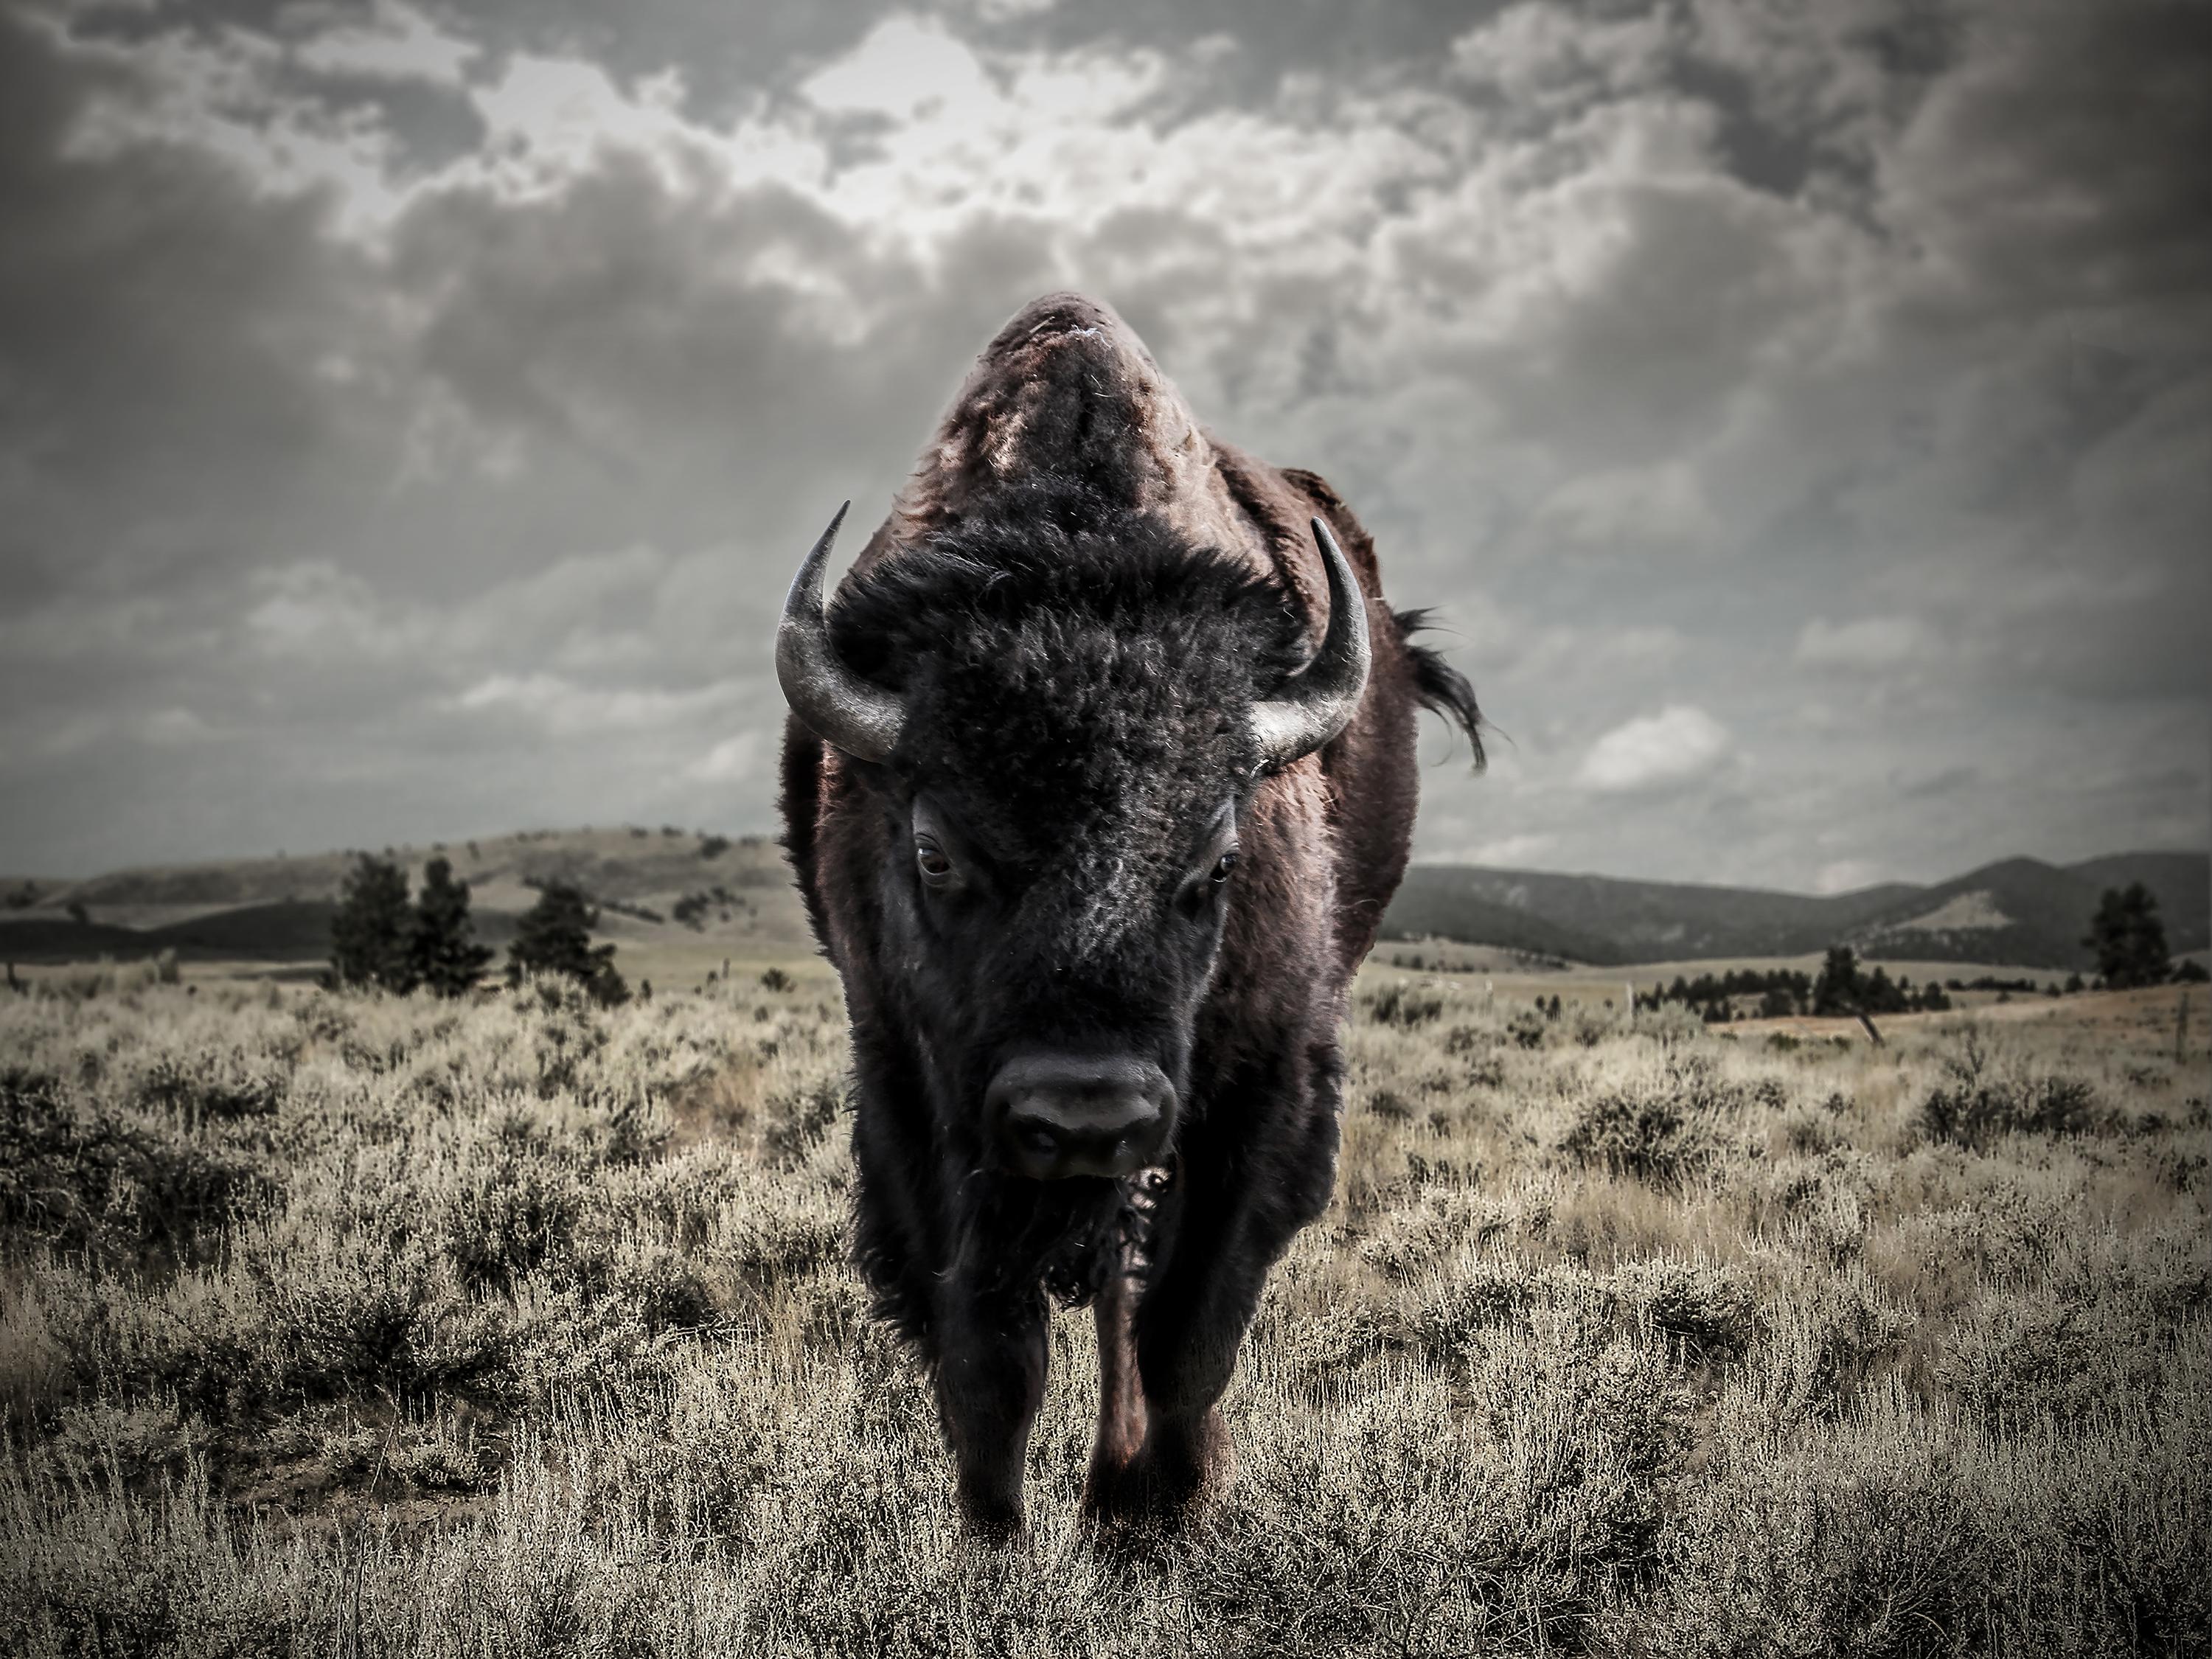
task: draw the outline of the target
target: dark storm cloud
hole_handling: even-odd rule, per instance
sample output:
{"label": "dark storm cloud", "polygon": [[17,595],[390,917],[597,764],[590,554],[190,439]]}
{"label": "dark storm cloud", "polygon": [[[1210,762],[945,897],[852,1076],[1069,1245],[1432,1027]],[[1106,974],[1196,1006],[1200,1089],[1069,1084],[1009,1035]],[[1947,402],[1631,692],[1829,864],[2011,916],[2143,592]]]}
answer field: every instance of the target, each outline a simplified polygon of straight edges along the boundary
{"label": "dark storm cloud", "polygon": [[[516,55],[588,61],[624,83],[679,66],[684,70],[690,106],[703,118],[720,120],[787,85],[794,76],[850,49],[874,23],[904,9],[885,0],[779,0],[745,5],[741,13],[714,0],[649,0],[613,9],[583,0],[507,0],[507,3],[426,3],[409,9],[439,33],[477,46],[476,68],[481,73]],[[197,0],[182,15],[157,14],[136,5],[87,7],[78,13],[79,32],[95,38],[137,41],[185,27],[208,37],[227,32],[283,48],[357,27],[376,9],[346,3],[298,3],[296,0]],[[401,130],[410,143],[432,144],[453,136],[455,105],[428,109],[428,123],[404,120]],[[432,103],[419,82],[412,90],[386,76],[365,89],[388,107]]]}
{"label": "dark storm cloud", "polygon": [[763,827],[779,706],[763,649],[785,573],[837,499],[881,504],[973,350],[1031,293],[1071,283],[1112,298],[1213,425],[1277,459],[1322,467],[1378,531],[1399,603],[1438,603],[1510,743],[1488,780],[1432,771],[1421,840],[1428,854],[1832,886],[2024,849],[2061,856],[2203,836],[2205,532],[2212,234],[2188,158],[2207,149],[2203,9],[1693,3],[1598,13],[1568,7],[1054,6],[980,0],[932,15],[877,6],[590,8],[199,7],[9,22],[0,92],[0,498],[3,558],[0,864],[56,867],[629,816]]}
{"label": "dark storm cloud", "polygon": [[[979,222],[940,250],[930,270],[865,250],[860,232],[781,186],[759,186],[700,198],[672,196],[641,159],[616,154],[554,198],[516,204],[485,190],[457,190],[427,200],[397,226],[392,271],[397,289],[423,300],[418,363],[489,428],[527,437],[605,471],[607,484],[648,481],[661,495],[655,535],[685,542],[733,533],[739,518],[796,535],[857,468],[883,472],[909,459],[958,369],[944,341],[986,338],[1011,307],[1052,274],[1040,240],[1016,223]],[[837,291],[823,295],[747,270],[776,264],[836,274]]]}
{"label": "dark storm cloud", "polygon": [[[88,94],[127,99],[143,95],[143,73],[123,63],[96,58],[64,63],[20,17],[0,12],[0,213],[9,230],[0,244],[0,562],[13,603],[33,604],[68,586],[198,579],[207,565],[236,558],[240,538],[271,538],[313,479],[313,458],[333,417],[313,377],[319,347],[348,333],[353,294],[337,269],[348,257],[315,234],[322,205],[312,196],[267,200],[215,159],[185,146],[143,147],[125,156],[70,156],[60,153]],[[250,476],[263,483],[242,499],[236,486]]]}

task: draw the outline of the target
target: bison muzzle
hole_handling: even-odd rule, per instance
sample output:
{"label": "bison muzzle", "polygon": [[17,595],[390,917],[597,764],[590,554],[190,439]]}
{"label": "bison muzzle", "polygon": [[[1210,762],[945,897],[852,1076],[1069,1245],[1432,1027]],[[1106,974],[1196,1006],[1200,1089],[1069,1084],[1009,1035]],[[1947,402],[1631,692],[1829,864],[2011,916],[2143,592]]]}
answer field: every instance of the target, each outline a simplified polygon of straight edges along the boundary
{"label": "bison muzzle", "polygon": [[1130,1054],[1088,1056],[1039,1052],[1016,1054],[1001,1064],[984,1094],[989,1137],[999,1148],[1002,1166],[1019,1176],[1042,1181],[1084,1175],[1120,1179],[1152,1164],[1166,1143],[1176,1102],[1174,1088],[1156,1063]]}

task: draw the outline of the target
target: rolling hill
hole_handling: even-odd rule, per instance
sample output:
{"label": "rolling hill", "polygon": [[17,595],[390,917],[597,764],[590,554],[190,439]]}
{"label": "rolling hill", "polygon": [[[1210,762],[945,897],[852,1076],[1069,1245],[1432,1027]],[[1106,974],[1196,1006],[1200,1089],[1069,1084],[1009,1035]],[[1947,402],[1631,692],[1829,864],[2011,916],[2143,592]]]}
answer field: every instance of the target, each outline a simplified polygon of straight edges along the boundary
{"label": "rolling hill", "polygon": [[2141,880],[2157,897],[2172,940],[2179,918],[2194,917],[2203,925],[2212,910],[2212,861],[2203,854],[2165,852],[2126,854],[2090,860],[2067,866],[2069,872],[2087,882],[2099,891]]}
{"label": "rolling hill", "polygon": [[[2212,945],[2212,862],[2202,853],[2130,853],[2058,866],[2025,858],[2002,860],[1935,885],[1894,884],[1833,896],[1440,864],[1413,866],[1382,923],[1386,939],[1439,939],[1595,965],[1802,956],[1840,942],[1889,959],[1969,962],[2063,969],[2094,966],[2081,942],[2102,890],[2141,879],[2157,896],[2171,947],[2177,954]],[[635,945],[681,945],[736,953],[805,950],[811,940],[781,852],[767,838],[628,827],[527,832],[392,852],[417,883],[426,860],[443,854],[471,886],[478,936],[502,946],[545,881],[575,883],[602,906],[602,934]],[[26,963],[150,957],[173,949],[183,960],[309,963],[327,957],[331,912],[355,854],[332,853],[127,870],[75,882],[0,880],[0,957]]]}
{"label": "rolling hill", "polygon": [[[1383,938],[1439,938],[1557,958],[1601,964],[1626,961],[1617,939],[1516,900],[1521,890],[1509,885],[1504,890],[1468,877],[1507,876],[1516,872],[1478,871],[1448,866],[1410,866],[1382,925]],[[1401,924],[1401,917],[1418,921]]]}
{"label": "rolling hill", "polygon": [[[1601,965],[1650,961],[1802,954],[1835,942],[1838,928],[1887,911],[1916,890],[1898,886],[1871,889],[1838,899],[1764,890],[1456,866],[1413,866],[1384,920],[1385,934],[1403,938],[1434,936],[1526,949]],[[1514,918],[1511,923],[1481,931],[1485,909]]]}
{"label": "rolling hill", "polygon": [[[725,837],[686,830],[621,828],[526,832],[466,842],[387,849],[416,885],[428,859],[445,855],[471,890],[471,915],[480,939],[503,947],[544,883],[562,879],[579,886],[602,908],[601,933],[620,940],[710,942],[735,953],[804,947],[810,935],[780,850],[763,836]],[[331,916],[354,852],[330,853],[125,870],[79,881],[0,881],[0,957],[25,963],[148,957],[173,949],[183,961],[313,962],[328,957]],[[677,906],[685,900],[692,924],[678,919]]]}
{"label": "rolling hill", "polygon": [[1999,861],[1933,886],[1893,884],[1832,896],[1445,865],[1413,866],[1383,921],[1386,938],[1437,938],[1528,951],[1604,965],[1650,961],[1799,956],[1844,942],[1870,956],[2088,969],[2094,961],[2082,942],[2103,890],[2140,879],[2157,896],[2171,950],[2178,954],[2212,945],[2212,917],[2207,917],[2212,861],[2195,852],[2116,854],[2063,867],[2026,858]]}

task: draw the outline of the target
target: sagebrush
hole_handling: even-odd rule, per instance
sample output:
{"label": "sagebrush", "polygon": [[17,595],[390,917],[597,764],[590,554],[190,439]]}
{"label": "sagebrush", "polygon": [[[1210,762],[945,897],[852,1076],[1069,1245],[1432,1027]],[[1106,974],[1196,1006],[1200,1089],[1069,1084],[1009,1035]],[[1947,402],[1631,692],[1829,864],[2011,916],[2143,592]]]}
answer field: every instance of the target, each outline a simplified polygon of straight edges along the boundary
{"label": "sagebrush", "polygon": [[1881,1049],[1717,1036],[1680,1010],[1542,1017],[1455,981],[1372,971],[1356,993],[1337,1203],[1276,1273],[1230,1397],[1242,1468],[1230,1501],[1190,1534],[1102,1544],[1076,1522],[1094,1385],[1087,1318],[1058,1322],[1052,1395],[1030,1452],[1031,1534],[1004,1553],[961,1540],[924,1379],[874,1324],[848,1263],[842,1012],[811,972],[616,1007],[548,981],[471,1003],[129,982],[0,1004],[0,1650],[33,1653],[1132,1653],[2112,1654],[2185,1649],[2211,1625],[2207,1187],[2205,1062],[2065,1024],[1926,1026]]}

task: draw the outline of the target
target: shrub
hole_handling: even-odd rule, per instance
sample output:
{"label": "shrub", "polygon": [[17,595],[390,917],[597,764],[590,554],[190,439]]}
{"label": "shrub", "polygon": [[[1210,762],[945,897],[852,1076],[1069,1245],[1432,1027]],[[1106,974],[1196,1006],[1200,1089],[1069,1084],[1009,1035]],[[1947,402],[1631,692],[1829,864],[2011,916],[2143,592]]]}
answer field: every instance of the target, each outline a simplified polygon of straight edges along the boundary
{"label": "shrub", "polygon": [[286,1087],[285,1073],[275,1067],[253,1063],[241,1050],[233,1049],[225,1054],[204,1052],[186,1059],[172,1053],[161,1054],[137,1078],[132,1103],[142,1110],[168,1112],[195,1123],[204,1121],[269,1117],[276,1113]]}
{"label": "shrub", "polygon": [[1741,1357],[1759,1329],[1759,1316],[1753,1291],[1742,1275],[1731,1269],[1681,1260],[1626,1263],[1614,1276],[1612,1291],[1650,1330],[1698,1362]]}
{"label": "shrub", "polygon": [[2044,1417],[2079,1423],[2096,1417],[2115,1400],[2142,1396],[2158,1370],[2156,1323],[2134,1298],[2076,1303],[2048,1289],[2027,1293],[2010,1289],[1980,1295],[1937,1355],[1931,1371],[1936,1381],[1964,1403],[1993,1419],[2017,1427]]}
{"label": "shrub", "polygon": [[771,1096],[765,1104],[766,1126],[763,1145],[772,1159],[787,1164],[794,1163],[823,1139],[844,1103],[844,1091],[841,1080],[818,1082],[806,1088]]}
{"label": "shrub", "polygon": [[125,1256],[158,1244],[179,1251],[191,1246],[201,1231],[224,1219],[233,1205],[270,1188],[264,1159],[254,1152],[76,1102],[52,1076],[12,1069],[0,1075],[0,1225],[54,1244]]}
{"label": "shrub", "polygon": [[519,1279],[553,1261],[567,1261],[573,1256],[577,1219],[587,1206],[575,1170],[536,1148],[510,1146],[501,1147],[490,1164],[471,1167],[447,1191],[438,1229],[445,1234],[445,1250],[466,1288],[511,1292]]}
{"label": "shrub", "polygon": [[249,1256],[246,1266],[258,1292],[258,1317],[250,1328],[252,1365],[246,1376],[206,1377],[230,1388],[242,1382],[264,1398],[368,1396],[380,1393],[411,1399],[494,1379],[511,1354],[513,1337],[506,1309],[470,1297],[452,1269],[424,1239],[382,1239],[356,1234],[318,1255]]}
{"label": "shrub", "polygon": [[1361,1013],[1376,1024],[1410,1030],[1432,1023],[1442,1018],[1447,1001],[1442,992],[1431,989],[1407,980],[1389,980],[1357,999]]}
{"label": "shrub", "polygon": [[1577,1163],[1658,1184],[1671,1183],[1709,1162],[1719,1147],[1710,1101],[1695,1091],[1686,1094],[1662,1087],[1595,1092],[1575,1109],[1570,1126],[1559,1143],[1560,1151]]}
{"label": "shrub", "polygon": [[1862,1266],[1851,1264],[1802,1286],[1780,1286],[1766,1298],[1759,1310],[1759,1339],[1754,1364],[1735,1373],[1735,1386],[1775,1413],[1778,1420],[1797,1425],[1808,1415],[1832,1419],[1868,1375],[1903,1352],[1918,1322],[1913,1314],[1889,1300]]}
{"label": "shrub", "polygon": [[[1677,1002],[1583,1046],[1571,1013],[1524,1053],[1479,1000],[1408,1025],[1361,1012],[1345,1036],[1347,1113],[1338,1200],[1278,1266],[1224,1405],[1241,1472],[1227,1501],[1178,1536],[1095,1537],[1077,1516],[1095,1401],[1088,1321],[1056,1318],[1029,1473],[1031,1539],[996,1554],[960,1542],[926,1371],[873,1321],[848,1257],[852,1168],[837,1117],[849,1062],[832,994],[789,990],[608,1006],[566,975],[459,1004],[221,985],[0,1002],[0,1652],[139,1651],[586,1651],[1222,1653],[2092,1654],[2187,1650],[2205,1623],[2212,1276],[2204,1253],[2208,1108],[2170,1030],[2096,1031],[2093,1071],[2065,1015],[2002,1032],[1901,1029],[1887,1048],[1725,1049]],[[1978,1153],[1915,1129],[1929,1089],[2016,1091],[2004,1121],[2055,1119],[2030,1083],[2078,1074],[2142,1136],[2104,1143],[1996,1132]]]}
{"label": "shrub", "polygon": [[2084,1079],[2063,1074],[2007,1073],[1990,1068],[1977,1059],[1953,1064],[1951,1084],[1931,1090],[1923,1099],[1917,1115],[1922,1131],[1936,1139],[1954,1142],[1978,1151],[2000,1136],[2014,1133],[2075,1135],[2102,1132],[2112,1127],[2113,1115],[2101,1106],[2094,1086]]}

